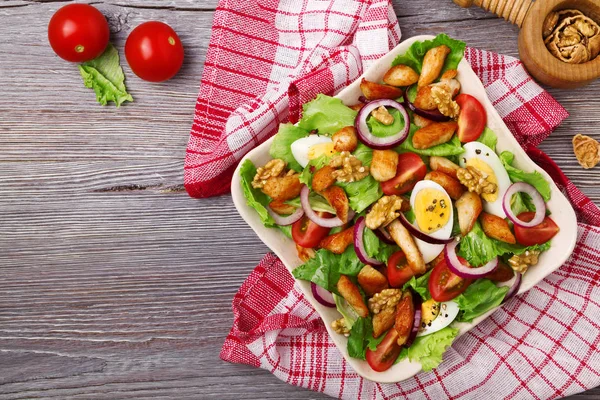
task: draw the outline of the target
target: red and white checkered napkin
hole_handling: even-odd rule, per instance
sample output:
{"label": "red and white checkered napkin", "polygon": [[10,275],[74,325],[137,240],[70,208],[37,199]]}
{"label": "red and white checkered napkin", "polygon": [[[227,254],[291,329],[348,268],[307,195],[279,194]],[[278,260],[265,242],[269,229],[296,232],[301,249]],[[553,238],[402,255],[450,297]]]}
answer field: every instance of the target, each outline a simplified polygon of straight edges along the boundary
{"label": "red and white checkered napkin", "polygon": [[[596,319],[600,312],[600,228],[600,210],[576,188],[544,153],[535,148],[568,114],[548,93],[534,83],[516,59],[474,49],[467,49],[466,58],[483,81],[490,99],[510,129],[536,162],[547,169],[572,202],[580,217],[578,244],[572,257],[556,272],[528,292],[515,298],[470,332],[455,342],[439,368],[394,385],[378,384],[362,379],[345,362],[329,337],[319,317],[294,285],[294,280],[275,255],[268,254],[250,275],[233,299],[234,323],[221,352],[222,359],[267,369],[284,381],[341,398],[385,398],[404,397],[438,399],[443,398],[555,398],[582,391],[600,384],[600,325]],[[227,192],[235,165],[245,153],[273,134],[279,122],[297,121],[302,105],[319,93],[333,94],[358,77],[369,64],[387,52],[399,42],[400,33],[394,13],[388,1],[310,0],[245,0],[233,2],[221,0],[217,9],[186,159],[184,183],[191,196],[204,197]]]}

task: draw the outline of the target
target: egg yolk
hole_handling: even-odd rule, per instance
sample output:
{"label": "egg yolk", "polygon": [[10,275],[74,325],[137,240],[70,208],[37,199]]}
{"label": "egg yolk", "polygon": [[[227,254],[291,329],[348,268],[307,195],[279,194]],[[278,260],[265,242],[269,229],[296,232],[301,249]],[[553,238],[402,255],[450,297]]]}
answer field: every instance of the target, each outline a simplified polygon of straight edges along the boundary
{"label": "egg yolk", "polygon": [[[486,179],[490,182],[498,185],[498,181],[495,173],[493,169],[485,162],[478,158],[470,158],[466,163],[467,166],[470,166],[480,171],[485,175],[487,175]],[[499,190],[494,193],[482,193],[481,197],[488,202],[493,202],[497,200],[499,195]]]}
{"label": "egg yolk", "polygon": [[318,158],[323,155],[327,155],[325,156],[330,157],[337,152],[335,152],[333,143],[322,143],[313,145],[309,147],[307,154],[308,159],[311,160]]}
{"label": "egg yolk", "polygon": [[451,209],[452,205],[448,196],[439,190],[431,188],[424,188],[418,192],[415,198],[415,205],[414,210],[417,224],[420,230],[425,233],[432,233],[444,227],[449,221],[451,214]]}

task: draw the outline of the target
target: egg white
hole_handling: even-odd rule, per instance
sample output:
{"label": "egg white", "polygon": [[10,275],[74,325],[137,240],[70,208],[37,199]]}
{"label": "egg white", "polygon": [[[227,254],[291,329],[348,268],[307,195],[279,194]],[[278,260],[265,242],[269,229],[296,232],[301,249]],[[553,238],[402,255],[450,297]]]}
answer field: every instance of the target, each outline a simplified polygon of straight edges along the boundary
{"label": "egg white", "polygon": [[449,301],[440,303],[440,311],[438,315],[431,323],[431,325],[428,325],[423,328],[417,333],[417,337],[422,336],[428,335],[436,332],[446,327],[452,323],[460,311],[458,305],[455,301],[451,300]]}
{"label": "egg white", "polygon": [[[416,238],[414,239],[423,257],[425,263],[428,263],[434,260],[444,249],[445,245],[441,244],[442,245],[431,244]],[[417,183],[413,189],[410,199],[410,204],[412,209],[415,210],[415,200],[418,193],[421,189],[429,188],[437,190],[445,194],[447,197],[449,204],[452,204],[450,197],[442,186],[432,181],[426,180],[422,180]],[[453,215],[453,207],[449,207],[450,211],[450,216],[447,223],[438,230],[432,233],[423,232],[437,239],[446,239],[450,238],[452,231],[454,218]],[[419,227],[416,221],[412,223],[418,230],[422,231]]]}
{"label": "egg white", "polygon": [[469,160],[472,158],[476,158],[486,163],[494,171],[498,184],[498,198],[493,202],[489,202],[482,198],[483,202],[483,207],[486,212],[503,218],[507,218],[502,206],[504,195],[511,184],[510,178],[498,156],[492,149],[479,142],[469,142],[464,145],[465,152],[460,157],[460,166],[464,168]]}
{"label": "egg white", "polygon": [[300,165],[304,168],[306,167],[310,160],[308,154],[311,147],[320,144],[328,143],[332,143],[332,139],[330,137],[318,135],[312,135],[299,139],[295,141],[291,145],[291,151],[293,156]]}

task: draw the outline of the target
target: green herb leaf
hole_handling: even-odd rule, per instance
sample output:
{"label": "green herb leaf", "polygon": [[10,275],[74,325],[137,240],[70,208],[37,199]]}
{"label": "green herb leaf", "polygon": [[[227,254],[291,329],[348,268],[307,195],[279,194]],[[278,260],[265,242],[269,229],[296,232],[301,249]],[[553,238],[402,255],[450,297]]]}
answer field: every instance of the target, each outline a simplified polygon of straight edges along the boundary
{"label": "green herb leaf", "polygon": [[292,143],[301,138],[308,136],[308,132],[307,131],[289,123],[287,124],[281,124],[277,133],[274,138],[270,148],[270,154],[273,159],[281,159],[286,162],[288,167],[298,172],[302,171],[301,165],[297,162],[292,153],[291,148]]}
{"label": "green herb leaf", "polygon": [[493,282],[487,279],[478,279],[469,286],[466,291],[454,299],[461,311],[458,320],[462,322],[470,322],[475,318],[500,305],[509,289],[508,286],[499,287]]}
{"label": "green herb leaf", "polygon": [[320,94],[313,100],[303,105],[303,113],[302,117],[297,126],[307,131],[318,130],[319,134],[325,134],[330,135],[347,126],[353,126],[357,112],[343,104],[339,98],[335,98]]}
{"label": "green herb leaf", "polygon": [[267,227],[275,227],[275,221],[268,212],[266,207],[267,207],[271,200],[268,196],[261,191],[252,187],[251,183],[256,175],[256,168],[250,160],[246,160],[241,166],[240,171],[242,189],[248,205],[256,210],[261,219],[262,223]]}
{"label": "green herb leaf", "polygon": [[93,60],[85,62],[79,66],[80,73],[83,79],[85,86],[94,90],[96,95],[97,101],[101,104],[106,106],[112,100],[118,108],[123,102],[127,101],[132,102],[134,98],[128,93],[124,83],[125,77],[122,69],[119,63],[119,58],[118,51],[110,42],[103,54]]}

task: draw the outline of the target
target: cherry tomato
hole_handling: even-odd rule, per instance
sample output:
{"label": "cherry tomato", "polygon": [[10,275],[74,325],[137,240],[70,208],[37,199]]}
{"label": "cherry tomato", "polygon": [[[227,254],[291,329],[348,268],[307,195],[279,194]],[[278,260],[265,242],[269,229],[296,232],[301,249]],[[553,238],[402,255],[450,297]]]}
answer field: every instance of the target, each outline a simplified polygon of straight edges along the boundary
{"label": "cherry tomato", "polygon": [[416,153],[407,153],[399,154],[399,159],[396,176],[389,180],[381,183],[382,191],[387,195],[401,195],[411,191],[418,181],[423,180],[427,172],[427,168],[423,161]]}
{"label": "cherry tomato", "polygon": [[391,328],[387,333],[383,340],[377,346],[375,351],[371,350],[367,347],[366,354],[366,360],[371,368],[375,371],[382,372],[390,368],[399,356],[401,349],[397,342],[399,335],[395,328]]}
{"label": "cherry tomato", "polygon": [[[518,243],[524,246],[530,246],[538,244],[542,244],[550,240],[559,232],[559,228],[553,220],[546,216],[542,222],[542,223],[533,227],[527,228],[516,225],[514,227],[516,239]],[[528,222],[532,220],[535,214],[534,212],[523,212],[516,217],[524,222]]]}
{"label": "cherry tomato", "polygon": [[[444,258],[434,267],[431,273],[428,284],[429,290],[433,299],[438,302],[442,302],[451,300],[465,291],[472,282],[472,279],[464,279],[451,272]],[[468,265],[467,261],[459,257],[459,259],[463,265]]]}
{"label": "cherry tomato", "polygon": [[83,62],[91,60],[102,54],[108,45],[110,32],[108,24],[106,19],[99,10],[92,6],[87,4],[69,4],[57,10],[50,20],[48,27],[48,38],[51,46],[57,55],[65,60],[72,62]]}
{"label": "cherry tomato", "polygon": [[473,96],[466,94],[459,94],[455,100],[461,108],[458,120],[458,130],[457,134],[460,141],[463,143],[474,141],[478,139],[485,128],[487,121],[487,114],[482,104]]}
{"label": "cherry tomato", "polygon": [[[325,228],[320,226],[313,222],[305,216],[304,216],[292,225],[292,237],[295,243],[304,248],[313,248],[319,245],[319,243],[330,233],[330,228]],[[330,215],[330,214],[323,213],[323,214]]]}
{"label": "cherry tomato", "polygon": [[415,272],[410,268],[407,262],[405,255],[402,251],[397,251],[390,256],[387,263],[387,270],[386,272],[390,287],[400,288],[414,276]]}
{"label": "cherry tomato", "polygon": [[495,282],[504,282],[508,281],[514,277],[514,273],[513,269],[502,262],[499,262],[497,268],[492,272],[485,276],[485,278],[489,279]]}
{"label": "cherry tomato", "polygon": [[156,21],[149,21],[139,25],[130,33],[125,45],[125,55],[128,63],[135,74],[142,79],[153,82],[161,82],[170,79],[178,72],[182,65],[184,57],[184,51],[180,39],[174,30],[168,25],[164,23]]}

